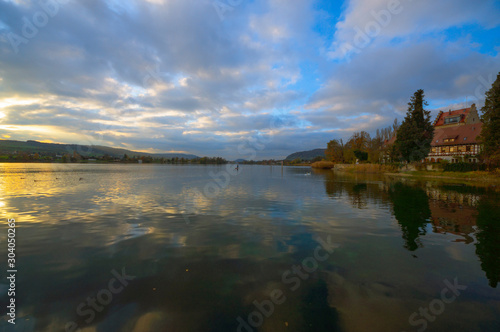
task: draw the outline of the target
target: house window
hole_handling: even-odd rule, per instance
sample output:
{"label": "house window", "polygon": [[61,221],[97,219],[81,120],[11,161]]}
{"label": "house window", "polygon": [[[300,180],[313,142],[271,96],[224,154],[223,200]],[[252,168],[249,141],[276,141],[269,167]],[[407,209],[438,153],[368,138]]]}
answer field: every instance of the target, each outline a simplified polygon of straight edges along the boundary
{"label": "house window", "polygon": [[466,147],[466,152],[471,152],[472,149],[470,148],[473,148],[469,145],[467,146]]}
{"label": "house window", "polygon": [[450,152],[450,148],[448,147],[444,147],[442,148],[443,150],[441,151],[447,153]]}
{"label": "house window", "polygon": [[467,137],[464,137],[464,141],[468,140],[467,139]]}
{"label": "house window", "polygon": [[457,149],[461,152],[466,152],[466,147],[465,146],[461,146]]}
{"label": "house window", "polygon": [[431,151],[434,153],[438,152],[437,151],[437,148],[433,147],[432,149],[431,147]]}
{"label": "house window", "polygon": [[455,152],[456,150],[456,148],[454,147],[450,147],[450,152]]}
{"label": "house window", "polygon": [[460,119],[460,116],[455,116],[457,117],[448,117],[444,119],[444,124],[447,124],[458,123]]}

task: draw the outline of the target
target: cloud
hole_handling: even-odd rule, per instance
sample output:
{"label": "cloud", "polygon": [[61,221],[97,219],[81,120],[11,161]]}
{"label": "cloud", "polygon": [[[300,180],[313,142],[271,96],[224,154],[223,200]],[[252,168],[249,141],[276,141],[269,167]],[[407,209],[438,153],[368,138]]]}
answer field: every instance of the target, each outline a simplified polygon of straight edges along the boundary
{"label": "cloud", "polygon": [[339,49],[346,44],[357,47],[367,45],[374,39],[382,40],[387,43],[397,38],[418,38],[434,32],[441,32],[450,28],[473,24],[478,25],[486,29],[494,28],[500,24],[500,8],[494,0],[482,0],[473,2],[465,0],[447,0],[443,1],[417,0],[351,0],[348,4],[342,19],[338,21],[336,25],[335,38],[332,45],[332,56],[340,56]]}
{"label": "cloud", "polygon": [[[424,88],[433,108],[456,104],[467,96],[475,96],[482,77],[489,80],[493,68],[499,68],[497,43],[490,42],[499,26],[498,6],[492,1],[401,1],[402,10],[363,48],[345,58],[340,46],[353,41],[357,27],[363,29],[375,19],[371,12],[387,9],[388,1],[350,0],[337,7],[307,0],[267,0],[245,1],[224,13],[222,22],[211,0],[85,1],[70,1],[58,8],[26,43],[19,43],[17,54],[10,41],[13,33],[23,38],[23,29],[45,10],[38,2],[4,1],[0,3],[0,117],[1,133],[15,139],[39,139],[70,143],[86,143],[97,140],[102,144],[139,150],[186,151],[194,154],[239,158],[238,146],[260,135],[273,132],[273,139],[258,154],[257,158],[283,157],[294,151],[324,146],[332,138],[349,137],[354,130],[373,130],[391,123],[395,117],[402,117],[409,97],[416,89]],[[276,117],[284,119],[286,126],[272,128]]]}

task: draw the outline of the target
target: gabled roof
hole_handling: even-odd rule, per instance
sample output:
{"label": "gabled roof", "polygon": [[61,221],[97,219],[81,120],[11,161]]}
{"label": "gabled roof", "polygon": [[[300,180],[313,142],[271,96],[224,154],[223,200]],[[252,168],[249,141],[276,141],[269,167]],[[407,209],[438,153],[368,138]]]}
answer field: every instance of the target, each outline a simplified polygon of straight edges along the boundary
{"label": "gabled roof", "polygon": [[[443,146],[452,145],[471,144],[475,144],[479,143],[478,136],[480,135],[482,128],[482,123],[478,123],[466,125],[445,127],[439,128],[440,127],[435,128],[433,141],[430,146]],[[444,142],[445,139],[449,139],[451,138],[456,139],[452,142]]]}
{"label": "gabled roof", "polygon": [[386,147],[390,146],[390,145],[394,144],[397,138],[397,135],[394,135],[391,139],[387,140],[385,140],[383,146]]}
{"label": "gabled roof", "polygon": [[445,124],[444,119],[448,117],[460,116],[461,117],[459,122],[457,123],[464,123],[467,115],[468,115],[471,109],[472,108],[463,108],[465,109],[461,109],[452,111],[447,111],[445,112],[441,111],[435,121],[433,125],[436,127],[437,126],[441,126]]}

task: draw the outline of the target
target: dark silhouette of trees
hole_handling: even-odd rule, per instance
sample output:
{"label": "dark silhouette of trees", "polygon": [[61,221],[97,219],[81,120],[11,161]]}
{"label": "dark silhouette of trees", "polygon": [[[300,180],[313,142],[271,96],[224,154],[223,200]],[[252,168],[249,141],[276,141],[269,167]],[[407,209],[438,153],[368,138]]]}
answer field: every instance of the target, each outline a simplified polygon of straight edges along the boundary
{"label": "dark silhouette of trees", "polygon": [[496,194],[490,194],[481,198],[478,205],[477,225],[478,229],[476,235],[477,240],[476,247],[476,252],[481,262],[481,267],[489,281],[491,287],[496,288],[500,280],[500,207],[499,203],[500,199],[500,195]]}
{"label": "dark silhouette of trees", "polygon": [[499,73],[496,80],[493,84],[490,90],[485,93],[485,104],[481,110],[482,114],[480,119],[483,123],[481,137],[483,148],[482,154],[485,159],[499,163],[500,161],[500,73]]}
{"label": "dark silhouette of trees", "polygon": [[404,247],[411,251],[418,249],[421,245],[419,237],[426,234],[426,230],[425,228],[431,217],[431,212],[429,204],[429,199],[426,193],[423,189],[417,187],[413,187],[397,182],[390,188],[389,196],[393,204],[393,209],[394,215],[401,227],[405,243]]}

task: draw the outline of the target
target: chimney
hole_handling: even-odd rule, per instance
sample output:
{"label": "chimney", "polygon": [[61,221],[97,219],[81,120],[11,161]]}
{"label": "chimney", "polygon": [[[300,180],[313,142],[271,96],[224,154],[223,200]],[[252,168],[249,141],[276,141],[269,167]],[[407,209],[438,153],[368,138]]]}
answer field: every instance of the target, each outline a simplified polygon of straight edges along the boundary
{"label": "chimney", "polygon": [[449,115],[451,115],[451,108],[449,111]]}

